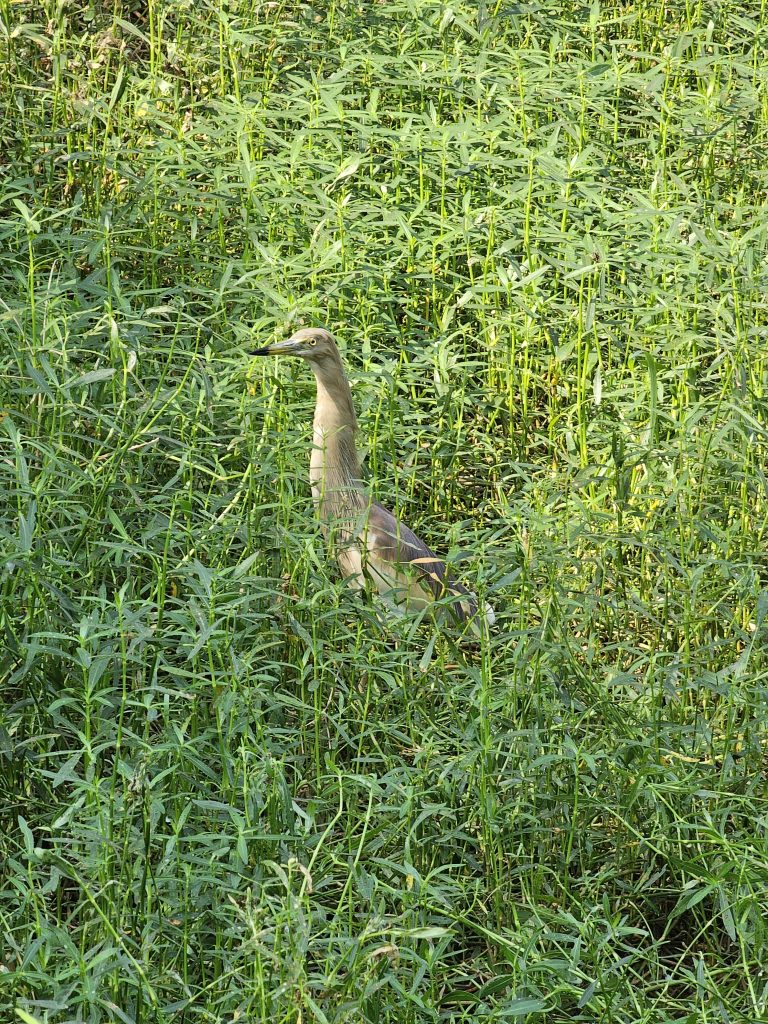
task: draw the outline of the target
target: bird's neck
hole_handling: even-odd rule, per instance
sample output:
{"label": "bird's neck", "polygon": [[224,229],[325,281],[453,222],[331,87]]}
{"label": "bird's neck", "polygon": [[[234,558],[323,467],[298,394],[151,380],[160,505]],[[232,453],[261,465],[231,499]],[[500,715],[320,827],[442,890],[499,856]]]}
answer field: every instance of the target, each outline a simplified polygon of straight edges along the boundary
{"label": "bird's neck", "polygon": [[310,475],[313,497],[323,518],[330,518],[358,503],[357,496],[362,494],[362,474],[355,441],[357,426],[350,387],[341,367],[335,367],[332,372],[324,372],[324,367],[320,366],[315,369],[317,396],[314,419],[313,447],[310,464]]}

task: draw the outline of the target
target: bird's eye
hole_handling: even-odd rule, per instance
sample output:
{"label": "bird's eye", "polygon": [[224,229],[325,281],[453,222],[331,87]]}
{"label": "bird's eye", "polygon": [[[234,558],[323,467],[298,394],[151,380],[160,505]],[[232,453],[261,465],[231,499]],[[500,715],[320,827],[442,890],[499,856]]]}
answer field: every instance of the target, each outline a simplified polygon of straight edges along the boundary
{"label": "bird's eye", "polygon": [[309,345],[313,347],[316,346],[317,342],[317,340],[313,338],[314,339],[309,339]]}

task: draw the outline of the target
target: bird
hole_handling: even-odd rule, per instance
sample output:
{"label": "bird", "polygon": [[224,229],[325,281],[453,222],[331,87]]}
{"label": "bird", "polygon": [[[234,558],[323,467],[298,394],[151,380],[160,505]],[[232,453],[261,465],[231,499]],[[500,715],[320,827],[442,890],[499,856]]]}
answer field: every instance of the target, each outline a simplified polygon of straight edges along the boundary
{"label": "bird", "polygon": [[410,528],[372,497],[364,481],[356,443],[358,429],[351,389],[334,335],[325,328],[311,327],[298,330],[289,338],[254,349],[252,356],[290,356],[302,358],[314,373],[317,388],[309,473],[311,492],[323,533],[336,557],[342,577],[355,591],[363,591],[369,582],[388,608],[399,614],[426,609],[439,621],[452,620],[455,625],[468,626],[476,636],[482,635],[482,622],[492,626],[496,616],[488,603],[480,610],[476,596],[450,573],[445,564]]}

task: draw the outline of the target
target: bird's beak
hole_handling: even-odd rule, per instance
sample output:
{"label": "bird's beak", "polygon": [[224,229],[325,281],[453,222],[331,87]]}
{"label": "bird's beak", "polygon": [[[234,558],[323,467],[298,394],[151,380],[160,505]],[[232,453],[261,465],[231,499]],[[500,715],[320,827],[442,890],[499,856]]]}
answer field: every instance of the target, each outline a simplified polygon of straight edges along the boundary
{"label": "bird's beak", "polygon": [[294,340],[292,337],[260,348],[253,351],[251,355],[258,356],[266,356],[286,354],[298,354],[302,347],[302,342]]}

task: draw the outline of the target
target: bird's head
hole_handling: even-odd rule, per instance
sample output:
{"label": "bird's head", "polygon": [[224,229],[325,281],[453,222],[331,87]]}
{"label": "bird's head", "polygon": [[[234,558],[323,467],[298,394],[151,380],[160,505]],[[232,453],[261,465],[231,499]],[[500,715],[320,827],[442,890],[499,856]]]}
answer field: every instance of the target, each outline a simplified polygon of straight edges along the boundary
{"label": "bird's head", "polygon": [[328,331],[322,328],[305,328],[296,332],[288,339],[267,345],[254,351],[253,356],[288,355],[301,357],[312,363],[321,363],[328,359],[339,360],[338,350],[333,335]]}

